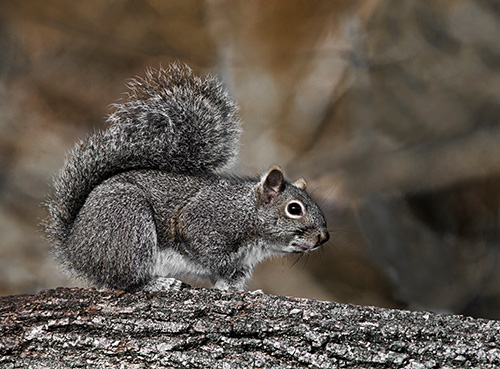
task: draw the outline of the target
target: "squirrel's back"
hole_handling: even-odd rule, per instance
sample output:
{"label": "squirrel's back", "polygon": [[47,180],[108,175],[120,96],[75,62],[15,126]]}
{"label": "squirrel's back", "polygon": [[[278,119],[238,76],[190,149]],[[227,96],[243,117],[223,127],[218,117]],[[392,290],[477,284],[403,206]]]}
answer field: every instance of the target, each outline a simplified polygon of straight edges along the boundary
{"label": "squirrel's back", "polygon": [[114,104],[115,110],[108,119],[110,127],[104,131],[99,131],[78,142],[67,156],[64,164],[54,182],[54,194],[46,203],[51,216],[45,223],[45,228],[57,254],[69,234],[76,217],[90,192],[100,183],[118,173],[135,169],[157,169],[173,173],[197,174],[215,172],[233,163],[237,157],[240,129],[236,106],[218,80],[209,76],[204,79],[194,76],[190,67],[174,64],[166,69],[149,69],[145,78],[136,78],[128,83],[129,92],[126,101]]}

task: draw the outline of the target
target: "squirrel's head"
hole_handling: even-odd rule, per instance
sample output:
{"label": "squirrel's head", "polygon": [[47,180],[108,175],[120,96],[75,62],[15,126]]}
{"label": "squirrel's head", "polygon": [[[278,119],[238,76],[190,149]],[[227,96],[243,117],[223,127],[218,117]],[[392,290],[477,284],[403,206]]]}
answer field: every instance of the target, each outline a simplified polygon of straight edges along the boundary
{"label": "squirrel's head", "polygon": [[329,237],[324,216],[319,207],[306,191],[306,181],[302,178],[292,183],[285,180],[281,167],[274,166],[263,175],[256,188],[259,211],[264,230],[263,235],[276,252],[285,253],[299,253],[311,251],[328,241]]}

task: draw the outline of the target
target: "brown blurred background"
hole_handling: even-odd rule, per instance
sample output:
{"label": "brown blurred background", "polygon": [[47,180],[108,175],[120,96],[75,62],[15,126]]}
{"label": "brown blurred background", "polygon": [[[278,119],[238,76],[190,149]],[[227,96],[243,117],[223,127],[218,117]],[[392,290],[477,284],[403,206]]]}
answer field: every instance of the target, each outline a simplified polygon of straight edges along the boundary
{"label": "brown blurred background", "polygon": [[458,313],[500,320],[500,3],[496,0],[229,1],[221,0],[131,1],[0,1],[0,294],[34,293],[40,289],[79,284],[59,273],[38,225],[46,213],[40,204],[50,190],[49,183],[75,141],[94,129],[104,127],[110,104],[122,96],[127,78],[143,74],[145,67],[166,65],[177,59],[190,65],[198,73],[214,72],[222,79],[240,105],[245,129],[238,172],[259,173],[275,162],[282,165],[290,179],[305,177],[313,194],[327,214],[332,240],[321,250],[301,258],[296,256],[268,261],[257,268],[249,288],[262,288],[265,292],[361,304]]}

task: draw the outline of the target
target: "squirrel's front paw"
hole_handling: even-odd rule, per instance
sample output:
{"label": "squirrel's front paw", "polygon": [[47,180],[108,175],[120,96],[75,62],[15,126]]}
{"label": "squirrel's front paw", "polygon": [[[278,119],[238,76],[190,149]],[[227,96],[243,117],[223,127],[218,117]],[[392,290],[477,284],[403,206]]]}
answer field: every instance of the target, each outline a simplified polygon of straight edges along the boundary
{"label": "squirrel's front paw", "polygon": [[191,286],[179,280],[174,278],[157,277],[150,280],[142,289],[145,291],[173,290],[179,290],[191,287]]}
{"label": "squirrel's front paw", "polygon": [[255,296],[256,295],[263,295],[265,294],[263,290],[262,289],[259,289],[251,291],[246,291],[250,294]]}

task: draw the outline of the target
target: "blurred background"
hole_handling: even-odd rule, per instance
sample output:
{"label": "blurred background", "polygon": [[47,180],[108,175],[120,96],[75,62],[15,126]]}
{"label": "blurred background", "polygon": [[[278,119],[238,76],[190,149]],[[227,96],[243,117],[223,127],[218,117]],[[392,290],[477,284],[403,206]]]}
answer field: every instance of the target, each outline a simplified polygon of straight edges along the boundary
{"label": "blurred background", "polygon": [[257,268],[249,289],[263,288],[264,292],[367,305],[438,311],[500,319],[500,3],[496,0],[440,0],[276,1],[182,0],[116,1],[0,0],[0,295],[34,293],[43,288],[82,285],[59,272],[38,224],[47,215],[40,205],[50,190],[51,179],[63,162],[65,152],[90,131],[104,127],[112,103],[124,95],[126,79],[143,74],[146,67],[166,66],[175,59],[189,64],[198,74],[217,73],[240,105],[244,131],[238,173],[260,173],[276,162],[282,166],[290,180],[305,176],[311,192],[326,212],[332,240],[320,250],[302,257],[294,256],[267,261]]}

